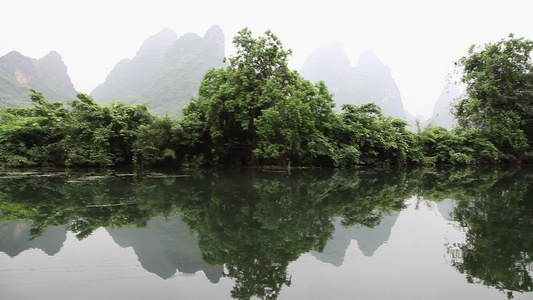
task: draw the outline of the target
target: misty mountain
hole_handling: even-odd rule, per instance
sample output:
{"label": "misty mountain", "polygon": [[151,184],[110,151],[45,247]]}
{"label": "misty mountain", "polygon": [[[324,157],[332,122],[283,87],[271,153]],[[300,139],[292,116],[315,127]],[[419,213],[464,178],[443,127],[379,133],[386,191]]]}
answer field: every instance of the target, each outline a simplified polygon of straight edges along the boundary
{"label": "misty mountain", "polygon": [[139,96],[143,92],[155,84],[160,69],[168,49],[179,37],[171,30],[166,29],[150,37],[144,42],[134,58],[121,60],[108,75],[105,82],[95,88],[91,93],[99,102],[110,102],[114,99],[118,101],[129,103],[134,102]]}
{"label": "misty mountain", "polygon": [[300,74],[304,77],[314,82],[323,80],[334,95],[334,99],[336,103],[336,110],[340,111],[343,104],[352,104],[359,105],[365,103],[373,102],[380,106],[385,114],[390,115],[404,119],[407,119],[401,98],[400,92],[396,84],[391,75],[391,70],[379,60],[373,52],[367,52],[362,54],[356,66],[352,66],[341,43],[331,45],[319,48],[310,55],[300,70]]}
{"label": "misty mountain", "polygon": [[43,93],[43,95],[51,101],[59,101],[66,102],[66,100],[75,98],[77,93],[67,72],[67,67],[63,62],[61,57],[57,52],[53,51],[40,59],[34,59],[25,56],[15,51],[13,51],[0,58],[0,107],[14,106],[19,107],[32,105],[29,96],[31,88]]}
{"label": "misty mountain", "polygon": [[455,120],[450,110],[452,105],[456,99],[460,96],[460,92],[458,86],[451,84],[447,84],[443,89],[434,107],[433,114],[429,122],[432,125],[436,125],[441,126],[449,130],[454,126]]}
{"label": "misty mountain", "polygon": [[148,38],[142,45],[133,59],[125,59],[119,62],[107,77],[105,82],[95,88],[91,94],[96,100],[102,103],[109,103],[113,100],[132,104],[147,103],[152,112],[162,115],[168,112],[175,115],[179,115],[183,106],[193,97],[197,95],[198,88],[205,72],[212,67],[216,68],[224,66],[223,62],[225,45],[225,38],[221,29],[216,25],[211,27],[203,37],[191,33],[178,37],[173,31],[166,29]]}

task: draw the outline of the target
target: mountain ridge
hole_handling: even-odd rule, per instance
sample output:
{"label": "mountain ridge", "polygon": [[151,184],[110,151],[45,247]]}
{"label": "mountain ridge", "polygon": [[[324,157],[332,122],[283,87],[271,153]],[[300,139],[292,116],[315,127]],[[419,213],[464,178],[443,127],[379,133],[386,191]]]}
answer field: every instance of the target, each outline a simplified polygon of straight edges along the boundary
{"label": "mountain ridge", "polygon": [[29,95],[31,88],[43,93],[45,97],[54,101],[60,101],[64,102],[75,97],[77,93],[68,74],[68,70],[62,59],[61,55],[55,51],[51,51],[40,59],[35,59],[25,56],[19,52],[15,51],[11,51],[0,58],[0,107],[7,107],[9,106],[20,107],[32,105]]}
{"label": "mountain ridge", "polygon": [[340,42],[319,48],[310,54],[300,70],[300,74],[313,82],[323,80],[334,95],[337,110],[341,109],[343,104],[352,104],[359,105],[364,103],[373,102],[380,106],[385,114],[401,118],[407,121],[407,115],[403,106],[400,92],[391,74],[391,70],[371,51],[367,51],[361,55],[357,64],[353,67],[348,57],[343,46]]}
{"label": "mountain ridge", "polygon": [[[195,33],[188,33],[179,37],[169,29],[165,29],[145,40],[132,60],[123,60],[119,62],[107,77],[105,82],[95,88],[91,94],[98,102],[107,103],[118,101],[133,104],[146,103],[151,111],[160,115],[169,114],[179,116],[182,108],[192,97],[196,96],[203,76],[208,69],[224,66],[223,60],[225,46],[224,42],[225,38],[222,31],[218,25],[212,25],[202,38]],[[157,54],[151,56],[147,55],[150,51]]]}
{"label": "mountain ridge", "polygon": [[451,110],[453,104],[457,99],[460,95],[460,91],[458,86],[454,84],[446,84],[442,90],[440,95],[435,104],[432,116],[429,122],[434,125],[441,126],[449,130],[453,128],[456,123],[455,118],[452,113]]}

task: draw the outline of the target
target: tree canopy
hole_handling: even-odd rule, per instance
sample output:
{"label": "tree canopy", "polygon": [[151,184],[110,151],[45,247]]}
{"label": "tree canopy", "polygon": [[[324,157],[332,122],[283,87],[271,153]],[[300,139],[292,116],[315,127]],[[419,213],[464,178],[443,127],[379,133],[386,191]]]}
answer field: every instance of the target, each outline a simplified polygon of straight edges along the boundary
{"label": "tree canopy", "polygon": [[314,141],[323,137],[324,133],[331,125],[331,121],[334,117],[333,110],[333,100],[324,83],[313,84],[288,68],[287,59],[291,51],[285,50],[277,37],[269,31],[259,38],[253,38],[250,30],[244,28],[233,40],[237,50],[235,55],[228,59],[230,64],[226,68],[212,69],[206,73],[200,87],[198,98],[192,100],[183,113],[185,118],[193,119],[202,123],[203,153],[212,163],[223,163],[251,165],[260,161],[283,165],[312,161],[318,154],[306,148]]}
{"label": "tree canopy", "polygon": [[49,102],[40,92],[32,91],[30,96],[35,106],[26,108],[8,108],[0,112],[0,165],[7,166],[92,166],[104,167],[131,164],[133,159],[134,145],[140,126],[153,123],[155,116],[150,113],[145,105],[127,105],[119,102],[113,103],[109,106],[101,106],[89,96],[81,93],[77,95],[78,99],[69,101],[70,109],[66,108],[61,102]]}
{"label": "tree canopy", "polygon": [[467,85],[467,97],[458,102],[455,108],[455,115],[460,126],[477,130],[484,134],[500,151],[500,159],[512,161],[531,158],[531,148],[533,141],[533,65],[531,54],[533,48],[533,41],[522,38],[516,38],[511,34],[507,39],[503,39],[495,43],[488,43],[483,46],[473,46],[468,50],[468,55],[461,58],[456,64],[463,70],[462,82]]}

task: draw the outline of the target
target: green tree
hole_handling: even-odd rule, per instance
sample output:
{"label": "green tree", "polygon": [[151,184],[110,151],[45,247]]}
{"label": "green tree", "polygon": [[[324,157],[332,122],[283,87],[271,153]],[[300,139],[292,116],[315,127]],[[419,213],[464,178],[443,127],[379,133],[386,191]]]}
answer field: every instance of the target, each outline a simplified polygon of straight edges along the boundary
{"label": "green tree", "polygon": [[133,159],[136,167],[170,165],[174,165],[181,161],[175,152],[179,147],[179,132],[183,131],[179,123],[167,116],[164,117],[156,118],[152,123],[140,125],[138,129],[137,136],[132,146],[134,155]]}
{"label": "green tree", "polygon": [[481,47],[471,46],[467,56],[462,57],[457,63],[463,73],[462,82],[467,84],[467,98],[459,101],[455,107],[454,113],[460,126],[481,131],[497,148],[500,152],[500,158],[507,161],[521,160],[532,155],[524,152],[530,151],[533,141],[533,66],[530,54],[533,48],[533,42],[522,38],[516,38],[511,34],[507,39],[503,39],[495,43],[488,43]]}
{"label": "green tree", "polygon": [[338,122],[334,123],[334,140],[336,144],[335,153],[333,156],[335,166],[347,167],[362,164],[399,164],[406,163],[409,155],[409,147],[413,140],[413,134],[406,129],[407,123],[401,119],[388,117],[384,115],[380,107],[373,103],[367,103],[359,106],[348,104],[343,105],[343,111],[339,117]]}
{"label": "green tree", "polygon": [[33,103],[33,107],[20,108],[6,108],[0,111],[0,165],[13,167],[28,166],[45,166],[57,164],[62,164],[64,157],[64,148],[61,142],[65,134],[65,125],[69,120],[69,112],[61,102],[50,102],[39,92],[31,90],[30,97]]}
{"label": "green tree", "polygon": [[416,154],[416,157],[411,157],[412,161],[417,164],[434,165],[440,165],[444,164],[459,165],[486,164],[498,161],[499,156],[499,151],[488,139],[481,131],[469,128],[459,126],[452,129],[448,130],[440,126],[429,126],[423,129],[419,129],[414,136],[415,143],[410,145],[410,152]]}
{"label": "green tree", "polygon": [[263,163],[286,165],[312,163],[322,152],[318,147],[307,147],[325,141],[333,114],[333,100],[324,83],[313,84],[303,78],[295,71],[290,70],[287,65],[287,59],[291,52],[284,50],[281,43],[275,35],[269,31],[259,38],[254,38],[248,29],[243,29],[233,40],[237,51],[235,55],[229,59],[229,66],[221,69],[212,69],[206,73],[200,87],[198,98],[194,99],[183,111],[184,118],[201,124],[199,133],[203,146],[201,152],[210,164],[239,164],[252,165]]}
{"label": "green tree", "polygon": [[73,120],[68,126],[64,142],[67,150],[67,156],[65,164],[71,166],[99,166],[104,167],[133,163],[133,145],[137,138],[140,126],[153,123],[155,116],[148,112],[146,105],[131,105],[115,102],[108,106],[103,106],[87,95],[79,93],[76,100],[68,101],[72,108],[71,114]]}
{"label": "green tree", "polygon": [[[11,167],[44,166],[98,166],[102,167],[132,164],[134,155],[137,162],[146,162],[153,164],[166,158],[175,156],[169,142],[176,134],[157,130],[166,126],[174,129],[176,121],[156,117],[148,111],[146,105],[131,105],[115,102],[108,106],[102,106],[89,96],[81,93],[77,95],[78,99],[69,101],[70,111],[60,102],[50,102],[39,92],[32,90],[30,96],[33,103],[33,107],[17,108],[6,108],[0,111],[0,165]],[[139,136],[144,140],[135,144]]]}

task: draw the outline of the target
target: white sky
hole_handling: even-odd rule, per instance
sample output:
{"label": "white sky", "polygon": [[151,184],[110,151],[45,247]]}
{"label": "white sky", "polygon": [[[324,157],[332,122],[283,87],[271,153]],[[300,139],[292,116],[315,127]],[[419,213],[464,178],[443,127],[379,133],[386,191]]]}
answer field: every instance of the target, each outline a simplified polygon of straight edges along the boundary
{"label": "white sky", "polygon": [[413,114],[429,117],[449,73],[453,71],[453,62],[465,54],[470,45],[497,41],[511,33],[533,40],[533,0],[355,0],[350,1],[286,0],[194,0],[185,1],[157,0],[0,0],[0,56],[14,50],[33,58],[40,58],[53,50],[61,54],[76,90],[89,94],[95,86],[101,83],[120,59],[133,57],[145,39],[165,28],[173,29],[179,36],[192,31],[201,36],[213,25],[220,25],[226,36],[226,56],[232,51],[231,39],[241,29],[248,26],[257,37],[269,28],[280,38],[286,48],[293,49],[290,66],[298,71],[308,55],[319,47],[338,42],[343,43],[353,66],[364,51],[371,50],[389,67],[400,90],[405,108]]}

